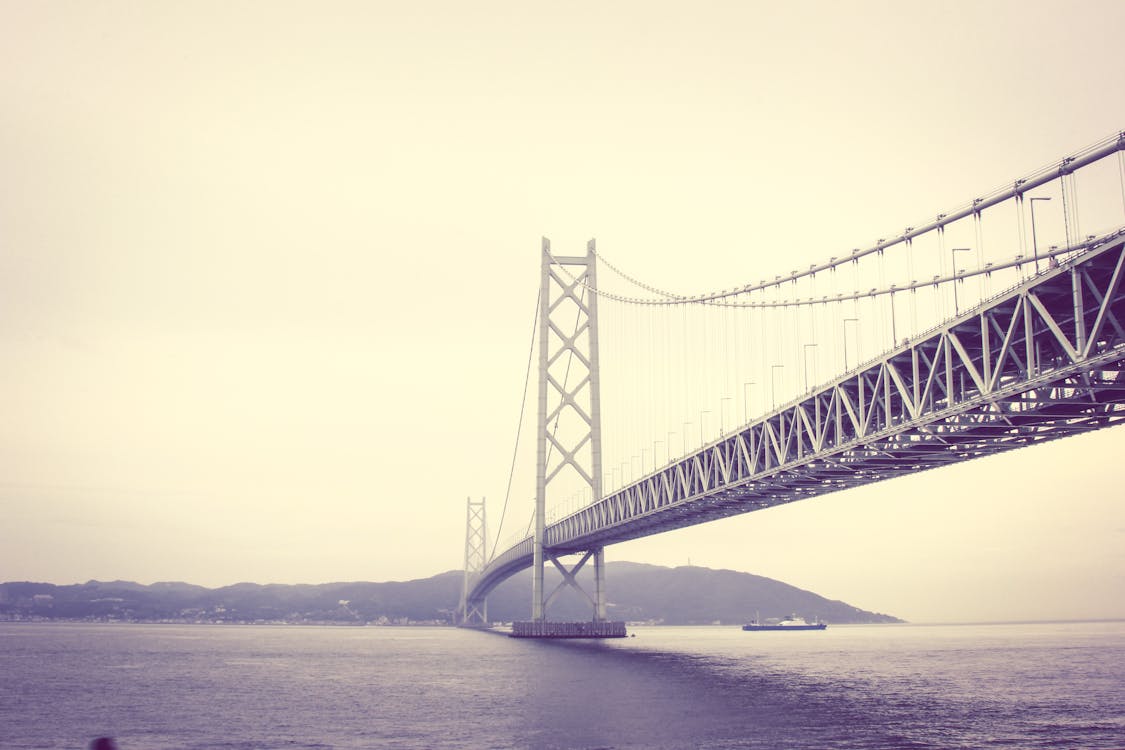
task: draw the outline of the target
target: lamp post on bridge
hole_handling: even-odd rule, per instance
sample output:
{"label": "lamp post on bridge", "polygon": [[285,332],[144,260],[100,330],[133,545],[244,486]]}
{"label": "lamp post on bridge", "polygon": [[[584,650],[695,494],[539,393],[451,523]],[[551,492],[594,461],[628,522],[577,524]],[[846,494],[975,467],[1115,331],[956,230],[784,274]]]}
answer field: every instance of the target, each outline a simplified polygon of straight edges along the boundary
{"label": "lamp post on bridge", "polygon": [[817,347],[818,343],[807,343],[803,345],[803,358],[804,382],[805,392],[809,391],[808,366],[807,368],[808,360],[808,349]]}
{"label": "lamp post on bridge", "polygon": [[725,407],[724,402],[731,401],[733,397],[720,397],[720,415],[719,436],[721,437],[725,435]]}
{"label": "lamp post on bridge", "polygon": [[700,448],[705,444],[704,435],[704,415],[711,413],[710,410],[701,410],[700,415]]}
{"label": "lamp post on bridge", "polygon": [[748,423],[749,421],[749,414],[751,410],[750,395],[752,387],[757,382],[753,381],[744,383],[744,421]]}
{"label": "lamp post on bridge", "polygon": [[893,350],[897,345],[897,331],[895,311],[894,297],[897,285],[891,283],[889,297],[889,303],[891,323],[891,330],[892,334],[891,347]]}
{"label": "lamp post on bridge", "polygon": [[775,364],[771,366],[771,398],[772,404],[771,408],[776,409],[776,371],[783,368],[784,364]]}
{"label": "lamp post on bridge", "polygon": [[959,315],[959,308],[957,291],[958,277],[958,273],[956,263],[956,252],[971,252],[971,248],[952,248],[951,252],[953,268],[953,284],[955,316]]}
{"label": "lamp post on bridge", "polygon": [[1033,197],[1029,199],[1031,206],[1031,223],[1033,239],[1033,256],[1036,275],[1039,271],[1035,215],[1034,206],[1036,201],[1047,201],[1051,200],[1051,196],[1043,196],[1039,197]]}
{"label": "lamp post on bridge", "polygon": [[[842,322],[843,336],[844,371],[848,372],[847,337],[847,323],[854,323],[858,324],[858,318],[850,317],[852,318],[844,318]],[[857,338],[857,349],[858,351],[858,325],[856,334]],[[857,359],[859,355],[857,351]]]}

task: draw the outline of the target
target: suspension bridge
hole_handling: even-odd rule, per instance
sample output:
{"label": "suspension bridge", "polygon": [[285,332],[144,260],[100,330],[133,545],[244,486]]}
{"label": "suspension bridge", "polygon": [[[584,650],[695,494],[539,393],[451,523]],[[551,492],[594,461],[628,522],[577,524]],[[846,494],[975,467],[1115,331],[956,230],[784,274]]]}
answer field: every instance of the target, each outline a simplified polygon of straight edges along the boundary
{"label": "suspension bridge", "polygon": [[[526,531],[489,550],[483,503],[469,500],[461,623],[487,625],[486,596],[504,579],[532,568],[531,620],[515,624],[515,636],[603,636],[624,635],[624,625],[607,620],[604,546],[1115,425],[1125,419],[1125,295],[1120,288],[1125,262],[1125,133],[1119,133],[949,211],[817,264],[730,289],[690,295],[662,289],[620,269],[589,243],[583,255],[556,254],[544,238],[533,353],[537,353],[535,509]],[[593,612],[590,623],[551,623],[546,614],[551,601],[566,586],[587,595]],[[576,574],[593,560],[593,593],[582,590]],[[550,594],[544,587],[546,565],[559,569],[563,579]]]}

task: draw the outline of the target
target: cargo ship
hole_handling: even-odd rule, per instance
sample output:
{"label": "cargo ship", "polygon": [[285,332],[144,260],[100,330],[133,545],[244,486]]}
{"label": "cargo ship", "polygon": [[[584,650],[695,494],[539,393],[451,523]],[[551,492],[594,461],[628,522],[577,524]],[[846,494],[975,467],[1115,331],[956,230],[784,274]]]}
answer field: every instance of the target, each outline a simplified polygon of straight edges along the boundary
{"label": "cargo ship", "polygon": [[791,615],[787,618],[776,622],[760,623],[757,619],[741,627],[745,631],[780,631],[803,630],[823,630],[827,627],[826,623],[818,622],[808,623],[802,618],[795,615]]}

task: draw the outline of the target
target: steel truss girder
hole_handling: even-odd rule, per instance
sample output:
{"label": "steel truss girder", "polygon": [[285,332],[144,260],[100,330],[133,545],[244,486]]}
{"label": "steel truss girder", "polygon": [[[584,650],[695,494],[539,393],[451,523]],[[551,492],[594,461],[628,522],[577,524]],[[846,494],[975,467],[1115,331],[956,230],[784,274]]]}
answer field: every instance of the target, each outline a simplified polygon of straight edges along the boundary
{"label": "steel truss girder", "polygon": [[[1113,235],[1063,264],[909,342],[789,404],[545,528],[547,549],[559,555],[752,511],[1125,422],[1125,295],[1120,287],[1125,270],[1125,242]],[[530,540],[524,540],[493,560],[478,588],[488,587],[529,564]]]}

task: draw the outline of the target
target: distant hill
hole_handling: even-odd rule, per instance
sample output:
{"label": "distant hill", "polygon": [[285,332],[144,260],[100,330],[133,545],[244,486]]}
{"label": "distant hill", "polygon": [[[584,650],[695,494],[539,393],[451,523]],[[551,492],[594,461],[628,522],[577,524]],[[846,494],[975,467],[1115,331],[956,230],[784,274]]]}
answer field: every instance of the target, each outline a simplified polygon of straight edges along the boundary
{"label": "distant hill", "polygon": [[[363,582],[291,585],[242,583],[214,589],[184,583],[162,582],[147,586],[125,581],[97,582],[62,586],[44,583],[14,582],[0,584],[0,619],[107,620],[155,622],[286,622],[360,624],[448,623],[460,599],[462,572],[451,571],[428,578],[402,582]],[[762,618],[781,617],[792,613],[837,624],[902,622],[896,618],[860,609],[771,579],[741,572],[689,566],[673,568],[618,561],[607,566],[609,614],[613,619],[654,622],[672,625],[745,622],[756,614]],[[503,583],[488,598],[489,617],[496,622],[528,618],[530,609],[531,589],[530,570]],[[588,620],[591,607],[585,596],[566,588],[550,606],[549,615],[555,619]],[[555,570],[545,576],[549,593],[561,579]],[[591,591],[589,573],[584,569],[578,579]]]}
{"label": "distant hill", "polygon": [[[614,562],[607,565],[607,586],[608,614],[614,619],[630,621],[651,621],[671,625],[708,624],[715,622],[733,624],[746,622],[756,615],[763,619],[797,614],[809,619],[816,617],[830,623],[893,623],[902,621],[892,616],[863,610],[769,578],[731,570],[717,570],[695,566],[667,567],[627,562]],[[488,614],[491,619],[503,621],[527,618],[531,599],[531,573],[527,571],[503,583],[488,598]],[[591,605],[584,596],[568,588],[549,609],[550,616],[560,619],[587,619]],[[585,567],[578,577],[588,591],[592,591],[590,574]],[[548,593],[554,589],[561,577],[556,572],[546,578]]]}

